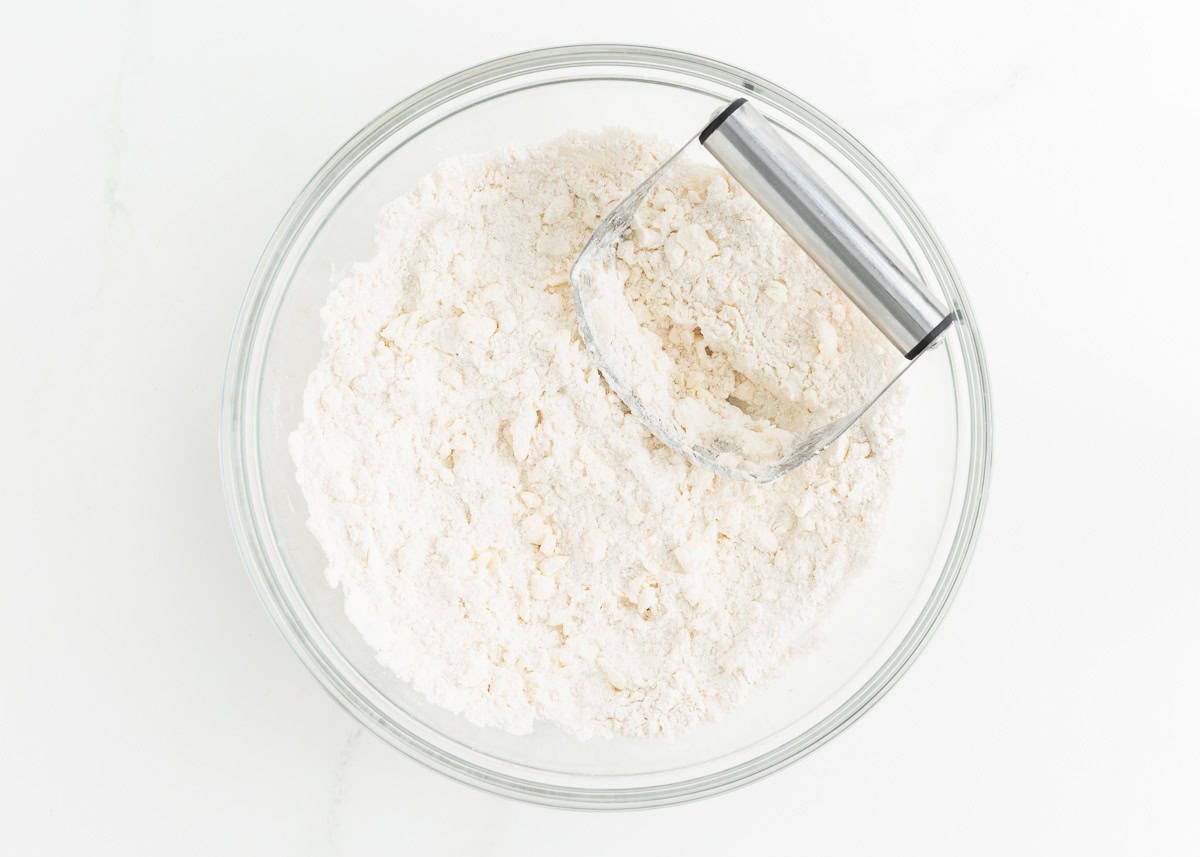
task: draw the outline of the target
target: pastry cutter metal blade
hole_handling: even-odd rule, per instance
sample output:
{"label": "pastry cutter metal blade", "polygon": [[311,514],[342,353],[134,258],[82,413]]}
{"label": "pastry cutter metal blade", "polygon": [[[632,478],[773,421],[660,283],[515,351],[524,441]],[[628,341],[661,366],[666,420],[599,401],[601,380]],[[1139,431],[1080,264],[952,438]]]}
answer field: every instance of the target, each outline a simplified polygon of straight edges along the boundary
{"label": "pastry cutter metal blade", "polygon": [[[956,318],[924,290],[917,279],[861,222],[752,104],[739,98],[718,111],[702,131],[668,159],[600,222],[570,271],[571,288],[582,337],[605,380],[631,410],[663,443],[697,464],[729,478],[762,483],[772,482],[819,454],[858,421],[939,338]],[[792,434],[784,453],[770,460],[756,459],[726,439],[689,437],[667,407],[648,401],[634,367],[624,361],[611,337],[599,334],[596,323],[602,301],[610,307],[620,284],[614,277],[617,244],[631,231],[637,213],[673,163],[697,140],[715,159],[805,251],[906,359],[902,368],[889,382],[851,411],[811,432]]]}

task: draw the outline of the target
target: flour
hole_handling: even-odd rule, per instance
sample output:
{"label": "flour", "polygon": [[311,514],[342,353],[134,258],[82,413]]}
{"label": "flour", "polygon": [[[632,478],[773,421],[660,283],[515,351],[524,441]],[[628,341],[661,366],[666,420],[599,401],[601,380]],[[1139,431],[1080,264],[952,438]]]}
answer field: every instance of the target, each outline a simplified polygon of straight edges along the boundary
{"label": "flour", "polygon": [[[668,154],[667,146],[627,132],[569,136],[535,148],[448,162],[381,214],[376,258],[359,266],[335,288],[322,312],[326,348],[305,389],[304,420],[290,440],[313,531],[328,558],[328,579],[344,593],[346,614],[386,665],[428,698],[476,723],[522,734],[544,719],[576,735],[671,736],[728,711],[791,656],[873,544],[896,451],[896,405],[886,401],[835,445],[799,470],[767,486],[717,478],[661,445],[606,386],[580,340],[568,285],[569,266],[602,216]],[[888,374],[883,339],[755,204],[715,170],[687,170],[661,190],[632,239],[619,249],[626,293],[638,319],[691,390],[792,430],[839,410]]]}

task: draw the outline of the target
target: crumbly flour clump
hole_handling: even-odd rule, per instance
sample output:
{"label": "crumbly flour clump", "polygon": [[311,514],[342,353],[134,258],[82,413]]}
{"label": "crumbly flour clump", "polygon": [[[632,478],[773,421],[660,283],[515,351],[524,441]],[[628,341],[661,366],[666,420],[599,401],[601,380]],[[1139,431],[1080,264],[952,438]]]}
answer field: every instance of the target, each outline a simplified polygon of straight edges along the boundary
{"label": "crumbly flour clump", "polygon": [[[376,255],[338,283],[322,312],[325,350],[306,387],[303,421],[290,440],[313,531],[327,555],[329,582],[343,590],[347,615],[386,665],[433,701],[478,723],[520,734],[547,720],[576,735],[672,736],[731,710],[805,643],[839,587],[870,552],[897,452],[897,404],[885,399],[861,425],[808,465],[767,486],[718,478],[663,446],[628,411],[599,375],[580,339],[567,276],[572,262],[603,215],[671,152],[664,144],[629,131],[570,136],[530,149],[447,162],[381,215]],[[694,390],[794,430],[819,422],[882,384],[894,369],[888,344],[745,193],[716,168],[690,166],[670,175],[617,255],[626,293],[642,327],[657,336],[674,372]]]}

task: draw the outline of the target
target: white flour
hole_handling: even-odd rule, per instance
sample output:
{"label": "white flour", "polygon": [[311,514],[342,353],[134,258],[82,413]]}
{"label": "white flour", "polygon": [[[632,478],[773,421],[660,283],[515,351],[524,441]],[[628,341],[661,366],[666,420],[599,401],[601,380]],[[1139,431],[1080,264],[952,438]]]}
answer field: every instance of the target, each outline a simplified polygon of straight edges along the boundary
{"label": "white flour", "polygon": [[[343,589],[347,614],[386,665],[435,702],[476,722],[521,734],[545,719],[578,734],[673,735],[733,708],[803,643],[839,586],[873,544],[895,450],[895,407],[886,401],[860,426],[807,466],[766,487],[717,478],[666,449],[628,412],[595,370],[580,339],[567,281],[570,264],[598,220],[670,150],[631,132],[569,137],[529,150],[448,162],[381,215],[377,256],[339,283],[322,312],[326,349],[306,388],[304,422],[290,439],[313,530],[329,559],[328,580]],[[653,201],[655,209],[620,256],[634,310],[694,387],[795,429],[838,409],[887,377],[886,343],[765,214],[714,170],[689,170]]]}

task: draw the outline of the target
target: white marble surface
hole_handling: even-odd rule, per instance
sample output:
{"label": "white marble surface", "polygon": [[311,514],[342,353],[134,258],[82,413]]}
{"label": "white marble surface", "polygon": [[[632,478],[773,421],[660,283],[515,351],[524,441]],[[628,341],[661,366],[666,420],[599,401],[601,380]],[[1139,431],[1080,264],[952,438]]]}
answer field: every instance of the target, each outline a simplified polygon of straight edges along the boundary
{"label": "white marble surface", "polygon": [[[6,12],[0,66],[6,116],[0,159],[0,241],[4,247],[2,485],[5,581],[0,611],[0,852],[15,854],[828,854],[1197,853],[1196,773],[1200,755],[1198,520],[1200,351],[1197,336],[1195,18],[1184,3],[844,2],[767,3],[725,3],[397,2],[243,2],[23,4]],[[341,141],[379,111],[430,80],[501,53],[562,42],[623,40],[680,47],[746,66],[793,89],[837,118],[895,169],[941,233],[975,300],[995,380],[997,456],[989,515],[972,569],[946,624],[909,674],[867,718],[809,759],[753,787],[700,805],[615,817],[549,811],[489,797],[430,773],[365,732],[318,689],[268,621],[238,563],[225,522],[215,454],[218,398],[229,327],[260,248],[301,183]]]}

